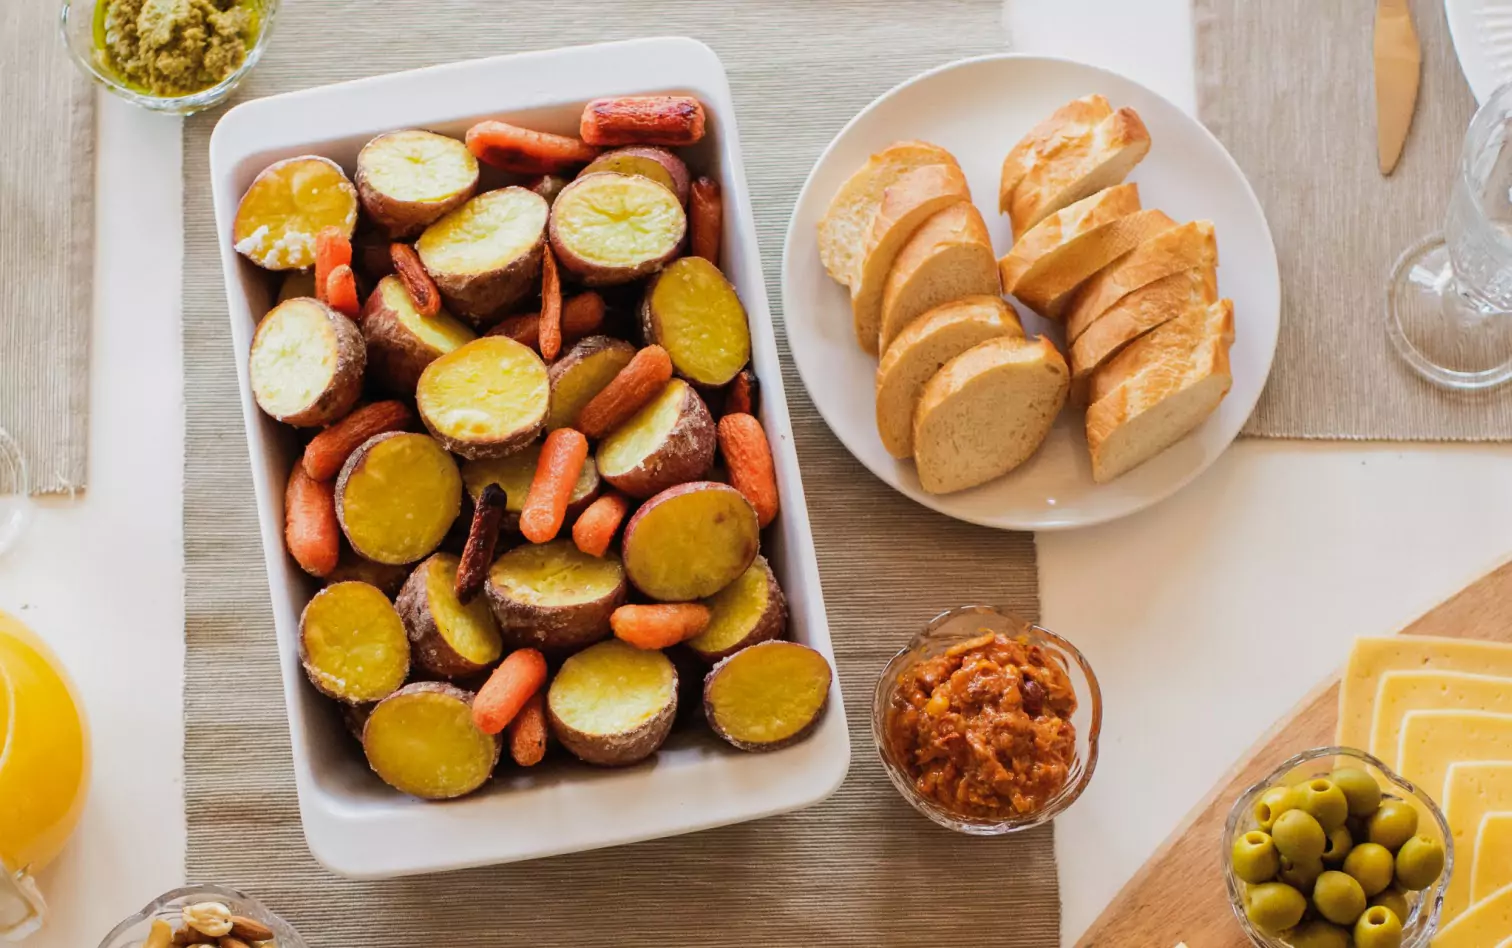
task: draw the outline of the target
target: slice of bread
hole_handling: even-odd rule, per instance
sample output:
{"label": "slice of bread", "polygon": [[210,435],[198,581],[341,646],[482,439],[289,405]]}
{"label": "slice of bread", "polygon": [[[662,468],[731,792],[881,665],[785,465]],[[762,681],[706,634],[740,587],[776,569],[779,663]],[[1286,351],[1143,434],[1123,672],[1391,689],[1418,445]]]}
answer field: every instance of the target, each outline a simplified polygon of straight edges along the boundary
{"label": "slice of bread", "polygon": [[1148,153],[1151,143],[1149,133],[1137,113],[1130,108],[1121,108],[1104,118],[1084,135],[1037,162],[1016,186],[1008,202],[1008,209],[1015,238],[1021,236],[1049,215],[1100,190],[1119,184]]}
{"label": "slice of bread", "polygon": [[970,202],[959,202],[939,212],[924,222],[900,250],[885,281],[881,307],[879,351],[885,352],[899,333],[926,312],[944,303],[980,294],[996,296],[1001,292],[998,270],[989,232],[980,212]]}
{"label": "slice of bread", "polygon": [[1149,331],[1185,313],[1194,306],[1206,306],[1218,300],[1216,271],[1211,267],[1197,267],[1159,279],[1123,297],[1080,335],[1070,347],[1069,358],[1074,383],[1081,382],[1127,345]]}
{"label": "slice of bread", "polygon": [[1052,159],[1062,151],[1085,139],[1097,125],[1114,112],[1104,96],[1094,94],[1074,100],[1060,107],[1048,118],[1036,125],[1005,157],[1001,170],[999,194],[999,212],[1009,214],[1013,194],[1022,180],[1038,165]]}
{"label": "slice of bread", "polygon": [[881,441],[890,454],[902,460],[913,453],[912,428],[914,411],[925,385],[945,363],[982,342],[998,336],[1025,337],[1015,311],[999,296],[993,294],[969,297],[933,308],[903,330],[883,354],[876,376],[876,420]]}
{"label": "slice of bread", "polygon": [[1079,289],[1066,308],[1066,339],[1072,343],[1091,325],[1115,304],[1129,294],[1160,279],[1196,267],[1217,267],[1218,259],[1216,237],[1211,221],[1194,221],[1171,228],[1144,242],[1097,274]]}
{"label": "slice of bread", "polygon": [[954,157],[943,148],[921,141],[899,141],[876,153],[839,188],[818,225],[818,246],[822,262],[830,276],[850,289],[854,284],[861,264],[867,230],[882,200],[884,190],[908,172],[927,165],[956,162]]}
{"label": "slice of bread", "polygon": [[951,205],[970,200],[969,186],[959,166],[951,163],[928,165],[908,172],[884,190],[883,198],[866,233],[861,268],[852,287],[852,305],[855,330],[861,347],[870,354],[877,354],[882,316],[882,300],[887,277],[900,250],[925,221]]}
{"label": "slice of bread", "polygon": [[1044,441],[1067,398],[1070,372],[1058,349],[1044,336],[1031,341],[1001,336],[981,343],[949,361],[925,386],[913,419],[914,458],[923,490],[938,495],[974,487],[1009,472],[1027,460]]}
{"label": "slice of bread", "polygon": [[[1107,483],[1166,450],[1197,427],[1217,408],[1232,386],[1229,355],[1233,326],[1231,301],[1224,300],[1204,308],[1195,308],[1140,340],[1092,378],[1097,396],[1086,412],[1086,433],[1095,483]],[[1107,381],[1115,384],[1107,389],[1095,383],[1111,369],[1132,369],[1138,364],[1137,371],[1109,373]],[[1128,367],[1115,365],[1126,356],[1131,356]]]}

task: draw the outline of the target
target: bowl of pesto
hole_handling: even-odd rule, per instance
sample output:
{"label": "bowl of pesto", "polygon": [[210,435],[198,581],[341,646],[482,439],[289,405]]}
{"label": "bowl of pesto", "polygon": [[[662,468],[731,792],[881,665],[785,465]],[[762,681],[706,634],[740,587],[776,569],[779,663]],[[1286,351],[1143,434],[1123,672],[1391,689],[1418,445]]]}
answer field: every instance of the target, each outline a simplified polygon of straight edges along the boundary
{"label": "bowl of pesto", "polygon": [[279,0],[63,0],[60,23],[63,39],[79,67],[99,85],[137,105],[156,111],[187,115],[222,102],[261,58],[276,17]]}

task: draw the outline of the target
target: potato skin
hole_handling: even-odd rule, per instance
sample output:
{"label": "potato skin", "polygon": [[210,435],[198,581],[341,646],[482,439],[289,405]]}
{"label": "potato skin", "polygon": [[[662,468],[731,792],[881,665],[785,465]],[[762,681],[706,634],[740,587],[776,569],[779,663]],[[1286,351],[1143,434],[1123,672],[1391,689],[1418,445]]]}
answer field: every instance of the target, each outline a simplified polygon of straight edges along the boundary
{"label": "potato skin", "polygon": [[426,573],[435,553],[416,564],[394,603],[408,635],[414,664],[431,673],[449,679],[460,678],[483,671],[488,665],[474,663],[457,653],[446,640],[436,623],[428,601]]}
{"label": "potato skin", "polygon": [[479,178],[478,168],[474,160],[472,180],[466,187],[441,201],[433,202],[408,201],[386,194],[372,184],[364,158],[368,155],[370,149],[383,147],[386,140],[398,135],[413,133],[417,130],[403,130],[381,134],[369,141],[359,153],[354,181],[361,206],[370,218],[392,238],[402,240],[416,236],[428,226],[472,197],[476,191]]}
{"label": "potato skin", "polygon": [[506,649],[531,647],[553,652],[574,651],[608,638],[613,632],[608,621],[612,612],[627,600],[629,584],[622,574],[619,584],[607,595],[593,602],[561,606],[545,606],[526,603],[510,598],[506,591],[497,586],[490,575],[485,584],[484,590],[498,624]]}
{"label": "potato skin", "polygon": [[336,569],[323,579],[326,586],[345,581],[362,581],[374,586],[391,598],[399,593],[407,579],[408,571],[404,566],[378,563],[364,558],[350,549],[343,539],[343,547]]}
{"label": "potato skin", "polygon": [[[258,402],[260,408],[275,420],[297,427],[317,427],[329,424],[345,416],[356,403],[361,394],[366,365],[366,344],[356,324],[344,315],[313,299],[303,298],[289,302],[312,303],[321,307],[334,330],[337,352],[336,367],[330,383],[317,399],[303,410],[284,416],[272,414]],[[256,351],[261,331],[268,323],[266,315],[252,338],[251,350]],[[257,386],[253,379],[254,401]]]}
{"label": "potato skin", "polygon": [[758,555],[755,562],[762,567],[767,582],[767,607],[745,636],[733,645],[725,649],[709,652],[702,651],[692,644],[698,639],[688,642],[689,651],[707,663],[715,664],[745,648],[766,641],[781,639],[786,631],[789,616],[786,598],[765,557]]}
{"label": "potato skin", "polygon": [[[548,232],[553,252],[559,264],[577,278],[578,282],[587,287],[603,287],[620,285],[634,281],[657,271],[679,255],[685,242],[687,226],[684,218],[676,240],[668,252],[658,257],[647,259],[631,266],[608,266],[594,263],[577,254],[562,237],[557,214],[553,213],[548,220]],[[553,212],[565,199],[570,200],[573,190],[598,185],[597,179],[610,175],[617,177],[628,177],[612,172],[598,172],[574,179],[557,197],[553,205]]]}
{"label": "potato skin", "polygon": [[676,485],[698,480],[712,468],[717,442],[715,422],[704,401],[690,385],[684,385],[684,400],[673,428],[657,448],[629,470],[614,475],[606,474],[600,464],[600,476],[617,489],[634,498],[644,500]]}
{"label": "potato skin", "polygon": [[[800,742],[809,736],[823,718],[829,702],[828,686],[823,700],[808,722],[795,733],[779,741],[767,742],[750,742],[735,738],[718,725],[712,702],[709,698],[710,686],[722,669],[737,653],[732,653],[714,666],[705,677],[703,705],[706,719],[711,729],[723,740],[742,751],[757,753],[776,751]],[[829,682],[833,682],[833,667],[826,662],[830,676]]]}
{"label": "potato skin", "polygon": [[656,146],[626,146],[603,153],[583,170],[582,174],[595,173],[601,170],[609,170],[610,161],[605,160],[619,156],[627,156],[648,159],[662,166],[667,172],[673,183],[673,191],[682,205],[687,206],[691,185],[691,177],[685,162],[673,152],[665,148]]}
{"label": "potato skin", "polygon": [[586,734],[573,728],[562,721],[552,707],[548,690],[547,712],[552,732],[566,749],[584,762],[600,766],[627,766],[639,762],[657,751],[669,735],[677,713],[679,683],[675,663],[673,669],[674,678],[670,701],[650,719],[628,733],[613,735]]}
{"label": "potato skin", "polygon": [[464,319],[480,332],[496,324],[505,317],[507,308],[527,296],[540,276],[546,240],[544,234],[526,254],[516,258],[502,269],[476,274],[454,274],[426,268],[437,284],[447,309],[455,315]]}
{"label": "potato skin", "polygon": [[403,325],[398,315],[384,300],[382,285],[377,285],[369,294],[362,312],[360,330],[367,344],[368,370],[375,381],[391,392],[402,395],[413,395],[424,368],[443,354],[427,344]]}
{"label": "potato skin", "polygon": [[[449,683],[428,681],[421,681],[407,684],[383,700],[386,701],[413,694],[434,693],[444,694],[470,705],[475,697],[474,693]],[[492,759],[489,769],[490,773],[497,767],[503,748],[503,733],[492,736]],[[371,720],[371,711],[364,722],[360,739],[364,746],[365,757],[368,737],[368,725]],[[437,797],[433,799],[446,799],[464,796],[478,789],[476,787],[451,797]],[[379,702],[371,708],[375,709],[384,702]]]}

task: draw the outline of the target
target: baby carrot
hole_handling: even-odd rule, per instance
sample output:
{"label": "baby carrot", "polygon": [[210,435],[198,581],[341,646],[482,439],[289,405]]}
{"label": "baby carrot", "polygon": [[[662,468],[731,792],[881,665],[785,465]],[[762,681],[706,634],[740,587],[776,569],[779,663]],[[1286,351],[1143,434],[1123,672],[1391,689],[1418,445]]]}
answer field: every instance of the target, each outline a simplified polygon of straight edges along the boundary
{"label": "baby carrot", "polygon": [[545,756],[548,735],[545,708],[545,690],[539,687],[531,696],[520,711],[507,726],[510,755],[517,765],[528,767],[533,766],[541,761]]}
{"label": "baby carrot", "polygon": [[542,261],[542,305],[538,332],[541,356],[548,362],[555,360],[561,349],[563,338],[562,312],[563,308],[560,278],[553,254],[549,246],[544,249]]}
{"label": "baby carrot", "polygon": [[508,172],[535,175],[551,174],[589,163],[599,154],[599,149],[587,145],[575,138],[529,130],[498,121],[489,120],[478,123],[469,129],[465,137],[466,146],[478,160]]}
{"label": "baby carrot", "polygon": [[748,367],[741,370],[727,386],[722,414],[742,413],[756,416],[759,406],[759,383],[752,370]]}
{"label": "baby carrot", "polygon": [[612,491],[600,497],[580,514],[572,529],[573,542],[581,552],[597,557],[604,556],[613,538],[629,509],[629,501],[622,495]]}
{"label": "baby carrot", "polygon": [[356,285],[354,272],[349,264],[342,264],[334,268],[329,275],[326,286],[326,302],[333,309],[353,319],[359,318],[361,304]]}
{"label": "baby carrot", "polygon": [[[561,332],[563,344],[594,334],[602,327],[605,315],[605,305],[601,296],[595,292],[588,291],[563,300],[561,319]],[[532,348],[538,348],[541,318],[539,313],[529,313],[505,318],[487,331],[486,335],[504,335]]]}
{"label": "baby carrot", "polygon": [[671,377],[673,367],[666,349],[654,344],[641,349],[610,382],[580,410],[576,426],[588,437],[601,438],[625,422],[662,389]]}
{"label": "baby carrot", "polygon": [[532,695],[541,689],[547,675],[547,664],[541,652],[532,648],[523,648],[510,653],[496,669],[475,696],[472,706],[472,715],[475,726],[486,734],[498,734],[516,717]]}
{"label": "baby carrot", "polygon": [[324,228],[316,235],[314,275],[317,298],[323,302],[327,301],[327,289],[330,275],[335,268],[342,265],[350,266],[353,260],[353,249],[350,241],[340,228],[333,226]]}
{"label": "baby carrot", "polygon": [[749,414],[733,413],[720,418],[717,428],[718,443],[727,466],[731,483],[755,508],[760,526],[765,527],[776,517],[779,509],[779,500],[773,460],[769,444],[759,421]]}
{"label": "baby carrot", "polygon": [[396,242],[390,245],[390,258],[395,272],[403,283],[417,312],[424,317],[435,317],[442,307],[439,289],[424,267],[413,247],[408,244]]}
{"label": "baby carrot", "polygon": [[317,434],[306,446],[302,461],[305,472],[316,481],[329,480],[337,475],[348,458],[365,441],[378,434],[401,430],[410,422],[411,412],[403,402],[390,400],[370,404],[355,410],[339,421]]}
{"label": "baby carrot", "polygon": [[506,509],[506,493],[498,484],[490,483],[484,489],[475,504],[474,514],[454,582],[454,593],[462,604],[470,603],[482,589],[495,551],[501,522]]}
{"label": "baby carrot", "polygon": [[722,232],[722,197],[718,183],[707,177],[699,177],[691,186],[688,214],[690,231],[690,255],[704,258],[717,266]]}
{"label": "baby carrot", "polygon": [[652,605],[626,605],[618,607],[611,615],[610,622],[615,636],[636,648],[649,650],[667,648],[697,636],[707,628],[712,614],[708,607],[698,603],[665,603]]}
{"label": "baby carrot", "polygon": [[306,572],[317,577],[323,577],[335,570],[340,554],[340,529],[335,508],[334,483],[330,481],[317,481],[309,476],[301,463],[296,463],[286,488],[285,505],[286,527],[285,535],[288,551]]}
{"label": "baby carrot", "polygon": [[570,428],[562,428],[550,433],[544,441],[535,474],[527,493],[520,515],[519,529],[529,542],[546,543],[556,537],[563,523],[570,498],[587,458],[588,442],[582,433]]}

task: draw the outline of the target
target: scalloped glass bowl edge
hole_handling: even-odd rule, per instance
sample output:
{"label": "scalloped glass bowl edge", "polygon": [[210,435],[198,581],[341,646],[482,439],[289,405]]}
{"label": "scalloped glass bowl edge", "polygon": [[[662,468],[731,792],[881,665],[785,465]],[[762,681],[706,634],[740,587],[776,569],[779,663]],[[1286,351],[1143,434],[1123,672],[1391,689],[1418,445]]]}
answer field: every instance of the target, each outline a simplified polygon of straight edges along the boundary
{"label": "scalloped glass bowl edge", "polygon": [[153,920],[160,917],[177,927],[183,905],[204,901],[218,901],[226,903],[233,913],[261,922],[273,930],[278,948],[308,948],[306,943],[292,926],[256,898],[226,886],[204,884],[180,887],[165,892],[142,909],[116,926],[100,944],[98,948],[138,948],[146,938]]}

